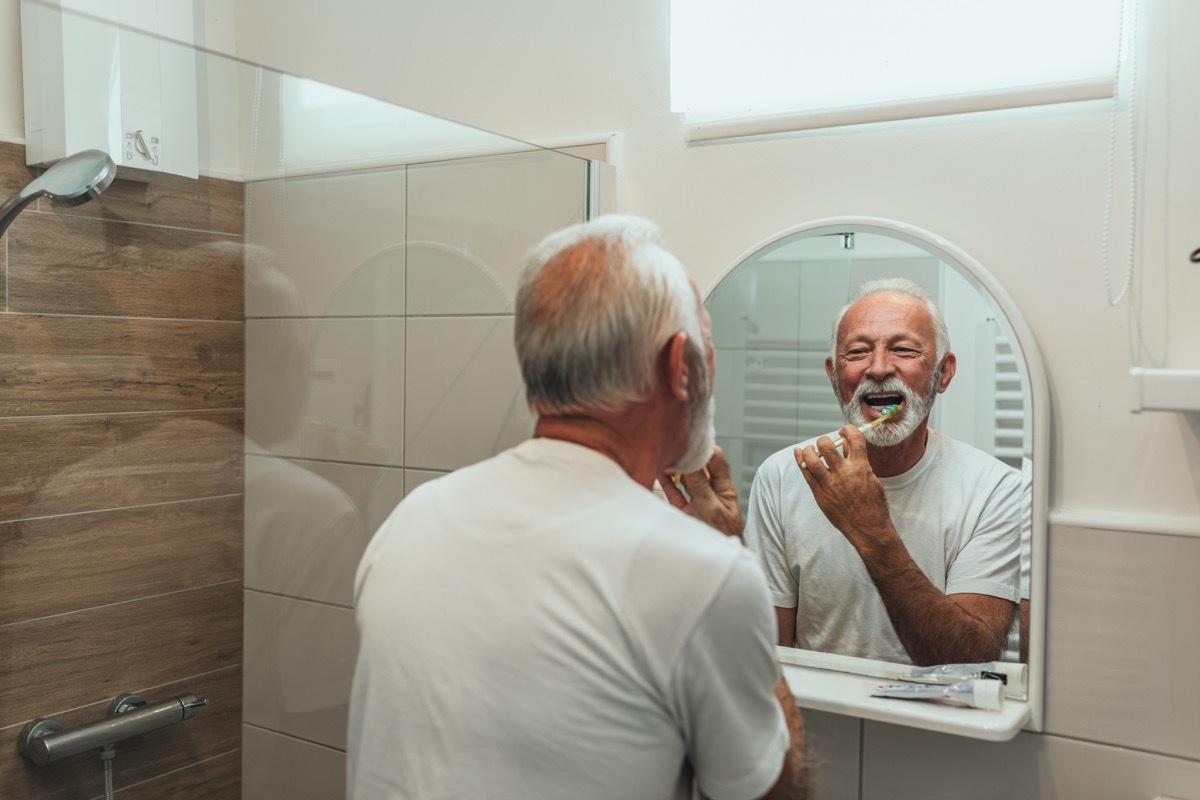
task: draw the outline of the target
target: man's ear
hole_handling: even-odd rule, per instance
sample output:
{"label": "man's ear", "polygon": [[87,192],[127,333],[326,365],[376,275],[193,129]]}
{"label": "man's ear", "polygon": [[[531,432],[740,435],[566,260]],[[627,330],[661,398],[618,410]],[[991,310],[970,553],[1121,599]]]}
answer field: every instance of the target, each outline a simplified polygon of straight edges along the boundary
{"label": "man's ear", "polygon": [[827,376],[832,386],[834,383],[834,363],[832,357],[827,357],[825,360],[825,369]]}
{"label": "man's ear", "polygon": [[942,367],[941,379],[937,388],[939,394],[945,392],[956,372],[956,355],[952,352],[948,352],[943,358],[942,363]]}
{"label": "man's ear", "polygon": [[687,401],[690,384],[690,377],[689,360],[687,356],[688,337],[685,332],[679,331],[670,338],[664,348],[663,352],[665,356],[666,386],[672,397],[681,401]]}

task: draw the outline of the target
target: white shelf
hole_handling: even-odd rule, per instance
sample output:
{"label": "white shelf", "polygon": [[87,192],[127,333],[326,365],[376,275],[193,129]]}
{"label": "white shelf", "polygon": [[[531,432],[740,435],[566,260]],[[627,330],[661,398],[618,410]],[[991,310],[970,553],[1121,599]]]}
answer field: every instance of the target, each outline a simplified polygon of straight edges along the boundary
{"label": "white shelf", "polygon": [[1177,369],[1132,367],[1129,372],[1133,383],[1133,411],[1137,412],[1149,410],[1200,412],[1200,369]]}
{"label": "white shelf", "polygon": [[[813,661],[812,656],[821,656],[805,651],[793,651],[807,656],[798,660],[781,654],[781,669],[799,707],[966,737],[998,742],[1011,740],[1032,719],[1028,702],[1005,697],[1001,710],[995,711],[955,707],[938,703],[871,697],[871,693],[877,685],[895,680],[889,677],[876,677],[788,662],[794,660]],[[842,657],[830,656],[833,661]]]}

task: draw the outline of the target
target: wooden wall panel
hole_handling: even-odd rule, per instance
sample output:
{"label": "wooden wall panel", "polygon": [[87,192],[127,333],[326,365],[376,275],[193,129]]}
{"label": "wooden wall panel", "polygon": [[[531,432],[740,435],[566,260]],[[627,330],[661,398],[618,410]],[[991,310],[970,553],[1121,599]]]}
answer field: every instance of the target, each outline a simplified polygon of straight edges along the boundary
{"label": "wooden wall panel", "polygon": [[13,520],[241,493],[243,489],[243,414],[239,411],[156,414],[124,414],[0,419],[0,520]]}
{"label": "wooden wall panel", "polygon": [[121,800],[241,800],[241,751],[235,751],[134,786],[124,790],[120,796]]}
{"label": "wooden wall panel", "polygon": [[8,310],[29,313],[77,314],[126,317],[239,320],[243,319],[242,254],[240,244],[207,232],[119,223],[97,219],[26,211],[8,229]]}
{"label": "wooden wall panel", "polygon": [[108,700],[135,687],[156,686],[179,681],[182,676],[195,676],[238,665],[242,662],[242,588],[238,581],[0,627],[0,728],[22,723],[39,716],[56,717],[63,711]]}
{"label": "wooden wall panel", "polygon": [[195,180],[171,174],[157,174],[123,168],[118,171],[118,177],[102,195],[84,205],[68,209],[59,209],[47,202],[40,201],[39,210],[89,217],[98,217],[117,221],[193,229],[241,236],[243,229],[243,185],[235,182],[204,177]]}
{"label": "wooden wall panel", "polygon": [[[0,679],[0,738],[0,798],[7,800],[74,800],[101,796],[103,775],[95,752],[39,768],[19,757],[14,744],[21,727],[33,716],[51,716],[69,726],[101,718],[112,696],[134,690],[152,702],[189,690],[214,701],[193,720],[119,745],[114,773],[121,798],[241,800],[242,522],[244,400],[243,187],[240,183],[124,171],[102,196],[72,210],[39,200],[21,213],[0,242],[0,442]],[[0,194],[7,198],[39,173],[25,166],[23,146],[0,143]]]}
{"label": "wooden wall panel", "polygon": [[244,327],[242,323],[7,314],[0,317],[0,416],[66,414],[156,410],[230,409],[244,407]]}
{"label": "wooden wall panel", "polygon": [[[234,667],[150,688],[126,687],[113,695],[134,692],[151,704],[189,692],[210,701],[190,720],[118,743],[113,767],[114,785],[123,800],[135,797],[159,800],[166,798],[228,798],[238,800],[238,793],[229,793],[229,783],[240,784],[241,694],[241,671]],[[83,753],[40,767],[21,757],[16,746],[0,747],[0,796],[7,800],[77,800],[103,795],[103,776],[98,751]],[[38,716],[49,716],[70,729],[105,717],[112,696],[100,702],[62,713],[41,712]],[[7,743],[16,742],[24,726],[24,722],[0,730],[0,737]],[[213,794],[203,793],[203,780],[212,779]],[[185,774],[171,772],[182,768]],[[155,776],[171,773],[155,780]]]}
{"label": "wooden wall panel", "polygon": [[243,573],[242,499],[239,495],[124,509],[0,523],[0,625],[229,581],[240,581]]}

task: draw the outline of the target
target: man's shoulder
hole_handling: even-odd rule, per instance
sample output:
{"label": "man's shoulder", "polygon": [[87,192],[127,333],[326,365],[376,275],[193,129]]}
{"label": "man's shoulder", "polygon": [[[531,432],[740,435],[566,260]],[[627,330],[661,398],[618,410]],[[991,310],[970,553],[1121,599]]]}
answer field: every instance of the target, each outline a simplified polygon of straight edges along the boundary
{"label": "man's shoulder", "polygon": [[788,445],[774,452],[763,461],[755,474],[765,476],[771,476],[777,479],[797,468],[794,453],[795,448],[811,443],[810,441],[806,441]]}
{"label": "man's shoulder", "polygon": [[987,473],[999,477],[1010,476],[1019,479],[1020,474],[1018,470],[990,454],[972,445],[930,429],[930,435],[937,437],[940,450],[940,461],[944,465],[953,465],[953,469],[966,469],[979,473]]}

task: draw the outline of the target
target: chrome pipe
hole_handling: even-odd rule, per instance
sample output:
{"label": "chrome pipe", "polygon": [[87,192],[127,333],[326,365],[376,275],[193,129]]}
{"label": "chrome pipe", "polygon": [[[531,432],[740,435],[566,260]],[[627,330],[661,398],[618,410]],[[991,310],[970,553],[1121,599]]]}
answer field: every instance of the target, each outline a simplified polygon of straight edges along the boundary
{"label": "chrome pipe", "polygon": [[207,700],[199,701],[193,694],[185,694],[148,706],[138,695],[125,695],[116,699],[110,707],[109,716],[104,719],[69,730],[54,720],[43,718],[31,721],[24,729],[18,743],[21,754],[39,766],[92,749],[100,749],[126,739],[184,721],[195,716],[197,708],[207,704]]}

